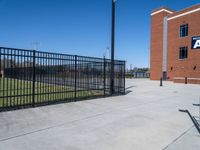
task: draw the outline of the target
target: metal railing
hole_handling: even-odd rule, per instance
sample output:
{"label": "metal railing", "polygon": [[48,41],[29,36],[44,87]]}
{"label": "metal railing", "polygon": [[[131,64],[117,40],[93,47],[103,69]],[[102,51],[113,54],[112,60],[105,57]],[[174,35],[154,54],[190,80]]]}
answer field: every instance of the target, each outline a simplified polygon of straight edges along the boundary
{"label": "metal railing", "polygon": [[[65,102],[69,102],[91,98],[109,96],[111,92],[110,86],[111,70],[111,60],[103,58],[86,57],[82,56],[53,53],[43,52],[39,51],[10,48],[0,47],[0,111],[5,111],[10,110],[51,104]],[[114,65],[114,94],[125,94],[125,61],[121,61],[115,60]]]}

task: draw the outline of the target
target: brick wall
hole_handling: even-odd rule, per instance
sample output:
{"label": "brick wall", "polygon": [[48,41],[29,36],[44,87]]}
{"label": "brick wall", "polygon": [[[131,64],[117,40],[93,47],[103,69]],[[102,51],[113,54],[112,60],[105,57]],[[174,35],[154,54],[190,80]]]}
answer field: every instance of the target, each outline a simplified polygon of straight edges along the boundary
{"label": "brick wall", "polygon": [[[177,82],[184,82],[184,80],[177,80],[177,78],[182,78],[189,77],[188,83],[200,83],[200,49],[191,49],[191,38],[194,36],[200,36],[200,11],[196,11],[196,12],[172,19],[168,19],[167,48],[167,75],[168,79]],[[159,80],[162,75],[163,53],[163,27],[164,17],[166,16],[169,18],[176,16],[195,9],[200,8],[200,4],[183,10],[178,12],[169,13],[165,11],[160,12],[151,16],[151,51],[150,58],[150,79],[155,80]],[[179,48],[184,46],[188,46],[188,59],[179,59]],[[188,23],[188,37],[180,37],[180,25]]]}
{"label": "brick wall", "polygon": [[[168,51],[167,60],[167,72],[169,79],[169,80],[173,80],[173,78],[179,77],[200,78],[200,50],[196,49],[191,49],[191,38],[194,36],[200,36],[200,11],[193,13],[180,17],[170,20],[168,20],[168,43],[167,47]],[[184,59],[179,59],[179,48],[185,46],[189,47],[188,48],[188,58]],[[180,25],[182,24],[188,24],[188,36],[186,37],[180,37]],[[188,9],[188,11],[193,9],[191,8],[192,9]],[[173,16],[172,14],[168,17]],[[194,82],[196,81],[191,81]]]}

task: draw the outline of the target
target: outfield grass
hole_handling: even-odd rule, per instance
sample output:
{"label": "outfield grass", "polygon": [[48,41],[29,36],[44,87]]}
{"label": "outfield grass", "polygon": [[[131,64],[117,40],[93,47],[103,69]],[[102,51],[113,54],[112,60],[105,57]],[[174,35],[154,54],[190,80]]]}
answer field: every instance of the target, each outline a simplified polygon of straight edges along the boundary
{"label": "outfield grass", "polygon": [[[6,107],[20,105],[27,105],[32,104],[32,96],[33,90],[32,86],[33,86],[32,82],[28,81],[15,79],[5,78],[0,78],[0,107]],[[39,82],[35,82],[35,86],[34,90],[35,94],[35,103],[38,104],[47,103],[64,100],[73,101],[74,99],[75,92],[74,91],[74,87],[66,86],[55,85],[44,83]],[[76,93],[77,98],[95,96],[95,95],[99,95],[101,94],[96,91],[81,91],[81,89],[78,89]]]}

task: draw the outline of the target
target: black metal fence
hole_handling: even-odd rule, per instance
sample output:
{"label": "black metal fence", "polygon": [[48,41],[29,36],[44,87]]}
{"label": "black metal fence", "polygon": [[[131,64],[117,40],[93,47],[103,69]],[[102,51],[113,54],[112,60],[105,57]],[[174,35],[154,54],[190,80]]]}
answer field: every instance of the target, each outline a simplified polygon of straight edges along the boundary
{"label": "black metal fence", "polygon": [[[5,111],[15,109],[45,105],[56,103],[76,101],[88,98],[108,96],[110,95],[111,62],[111,60],[107,59],[88,57],[79,56],[75,55],[71,55],[52,53],[37,51],[10,48],[0,47],[0,111]],[[120,61],[116,60],[114,63],[114,94],[125,94],[125,61]]]}

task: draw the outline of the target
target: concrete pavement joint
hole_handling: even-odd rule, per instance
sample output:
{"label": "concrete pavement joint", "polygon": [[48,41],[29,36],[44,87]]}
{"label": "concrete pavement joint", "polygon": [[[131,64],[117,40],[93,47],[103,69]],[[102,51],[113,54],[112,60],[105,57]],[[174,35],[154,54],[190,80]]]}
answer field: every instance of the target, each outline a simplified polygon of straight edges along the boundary
{"label": "concrete pavement joint", "polygon": [[104,115],[104,114],[112,112],[113,111],[108,111],[94,115],[84,118],[75,120],[70,122],[67,122],[53,126],[52,126],[45,128],[37,130],[30,132],[29,132],[22,134],[10,137],[4,139],[0,139],[0,142],[6,141],[12,139],[28,135],[44,131],[52,129],[59,127],[64,126],[68,124],[72,124],[80,121],[84,121],[98,116]]}
{"label": "concrete pavement joint", "polygon": [[194,128],[194,125],[188,129],[176,138],[164,148],[162,149],[165,150],[174,143],[182,137],[189,131],[193,128]]}

